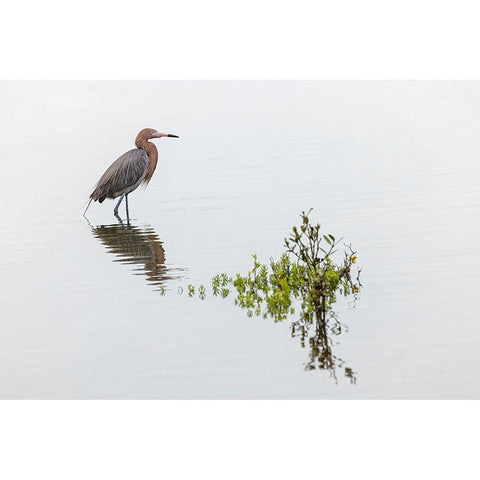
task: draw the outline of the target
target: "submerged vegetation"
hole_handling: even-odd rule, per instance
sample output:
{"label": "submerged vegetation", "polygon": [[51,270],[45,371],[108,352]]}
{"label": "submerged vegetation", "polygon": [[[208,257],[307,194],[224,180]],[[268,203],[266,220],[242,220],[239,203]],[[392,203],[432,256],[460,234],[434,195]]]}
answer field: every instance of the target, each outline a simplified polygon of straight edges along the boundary
{"label": "submerged vegetation", "polygon": [[[354,272],[357,256],[351,245],[343,243],[330,234],[323,234],[320,224],[311,224],[309,216],[311,209],[307,213],[302,212],[300,226],[294,226],[291,233],[284,240],[285,251],[278,260],[270,259],[268,264],[261,264],[256,255],[252,255],[253,265],[246,275],[236,274],[234,278],[225,273],[215,275],[211,282],[213,295],[225,298],[235,291],[234,303],[247,311],[248,316],[256,315],[265,318],[272,318],[275,322],[282,321],[299,312],[297,320],[292,323],[292,337],[299,337],[302,347],[306,347],[307,339],[311,357],[304,367],[308,370],[316,369],[329,370],[336,381],[336,367],[344,368],[344,373],[352,383],[356,382],[355,372],[350,368],[344,366],[344,362],[333,354],[331,335],[338,335],[346,328],[338,319],[332,308],[339,295],[346,297],[353,295],[355,300],[360,289],[360,268]],[[206,298],[206,289],[202,284],[197,290],[201,299]],[[187,285],[188,297],[194,296],[196,290],[193,285]],[[312,329],[314,336],[309,336]],[[340,261],[334,260],[340,256]]]}

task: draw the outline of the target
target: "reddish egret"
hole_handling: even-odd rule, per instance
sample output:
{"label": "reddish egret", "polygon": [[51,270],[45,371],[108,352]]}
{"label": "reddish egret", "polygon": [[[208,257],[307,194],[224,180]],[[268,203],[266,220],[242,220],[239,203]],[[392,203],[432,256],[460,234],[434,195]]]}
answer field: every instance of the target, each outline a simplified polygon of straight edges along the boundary
{"label": "reddish egret", "polygon": [[90,200],[84,213],[85,216],[92,200],[101,203],[107,198],[116,198],[121,196],[114,209],[114,214],[118,217],[118,208],[125,196],[126,206],[127,219],[129,218],[128,201],[128,194],[135,190],[139,186],[143,184],[147,185],[151,179],[156,167],[158,158],[158,152],[156,146],[147,140],[156,138],[167,137],[179,138],[177,135],[162,133],[154,129],[149,128],[145,128],[138,133],[135,142],[137,148],[126,152],[110,165],[96,185],[94,190],[90,196]]}

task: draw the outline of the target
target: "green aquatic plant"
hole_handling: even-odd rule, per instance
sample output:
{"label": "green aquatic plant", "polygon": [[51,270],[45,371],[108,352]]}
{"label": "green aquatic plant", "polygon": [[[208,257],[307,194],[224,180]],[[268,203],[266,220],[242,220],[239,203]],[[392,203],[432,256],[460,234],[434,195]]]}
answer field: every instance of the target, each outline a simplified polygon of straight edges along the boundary
{"label": "green aquatic plant", "polygon": [[232,282],[232,278],[225,273],[215,275],[212,279],[212,291],[215,296],[219,295],[223,298],[225,298],[230,294],[230,290],[228,287]]}
{"label": "green aquatic plant", "polygon": [[325,314],[336,300],[337,294],[340,293],[344,296],[358,293],[361,286],[359,277],[361,269],[357,269],[356,278],[352,278],[352,270],[357,258],[356,253],[350,244],[342,244],[345,248],[342,261],[338,264],[334,262],[333,255],[337,252],[342,239],[336,239],[332,234],[320,234],[320,224],[311,225],[309,217],[310,211],[301,213],[302,223],[299,227],[294,226],[289,237],[283,241],[288,253],[292,254],[296,259],[296,265],[299,270],[298,275],[300,279],[300,295],[303,301],[302,306],[302,313],[308,316],[315,313],[319,319],[325,320]]}
{"label": "green aquatic plant", "polygon": [[343,260],[336,264],[332,257],[338,250],[342,239],[337,239],[331,234],[322,234],[320,224],[311,225],[309,217],[310,211],[301,213],[302,222],[300,226],[294,226],[290,235],[283,240],[286,250],[278,260],[271,259],[268,264],[260,263],[256,255],[252,255],[253,265],[246,275],[237,274],[233,280],[224,273],[216,275],[212,280],[212,290],[214,295],[227,296],[229,292],[228,286],[230,282],[236,290],[235,304],[245,309],[250,317],[254,314],[272,318],[276,321],[280,321],[295,313],[295,304],[300,303],[301,317],[310,322],[314,317],[319,321],[325,321],[325,316],[337,299],[338,294],[345,296],[358,293],[361,286],[358,269],[354,278],[353,267],[357,260],[356,253],[350,245],[344,244]]}

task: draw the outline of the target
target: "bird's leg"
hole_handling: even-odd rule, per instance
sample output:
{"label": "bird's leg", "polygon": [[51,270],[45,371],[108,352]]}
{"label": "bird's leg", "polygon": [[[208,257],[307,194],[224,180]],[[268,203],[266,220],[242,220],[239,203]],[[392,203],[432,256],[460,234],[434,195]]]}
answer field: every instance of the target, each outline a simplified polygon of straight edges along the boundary
{"label": "bird's leg", "polygon": [[91,197],[86,208],[83,214],[83,215],[86,219],[85,215],[89,207],[91,202],[92,202],[92,198]]}
{"label": "bird's leg", "polygon": [[118,209],[124,197],[124,194],[122,194],[114,209],[114,214],[117,215],[118,215]]}
{"label": "bird's leg", "polygon": [[128,194],[125,195],[126,206],[127,222],[129,222],[129,217],[128,200]]}

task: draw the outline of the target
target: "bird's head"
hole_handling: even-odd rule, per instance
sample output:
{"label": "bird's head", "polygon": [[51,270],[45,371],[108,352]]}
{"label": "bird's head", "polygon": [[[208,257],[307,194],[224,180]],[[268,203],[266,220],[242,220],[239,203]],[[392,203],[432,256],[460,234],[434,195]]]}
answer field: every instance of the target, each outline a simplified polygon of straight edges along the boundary
{"label": "bird's head", "polygon": [[164,133],[151,128],[146,128],[142,130],[141,130],[137,136],[137,140],[141,139],[144,140],[155,139],[153,138],[170,137],[179,138],[177,135]]}

